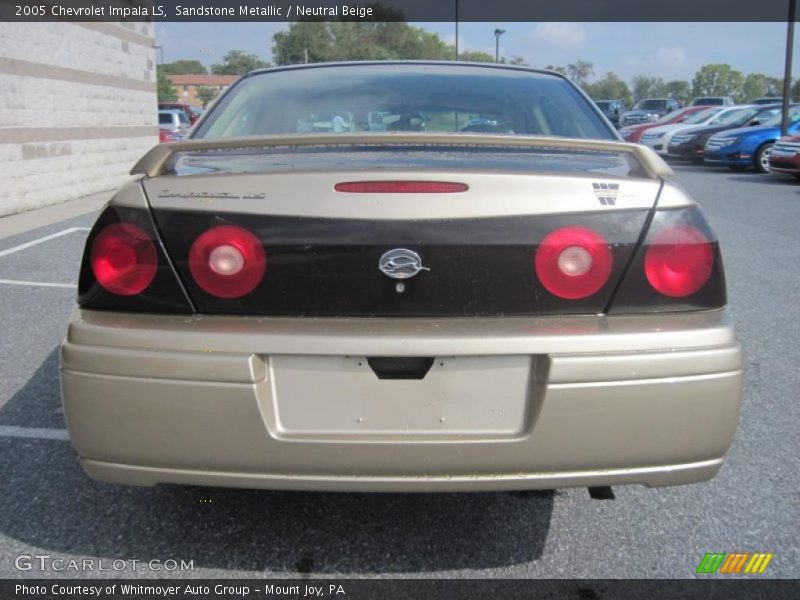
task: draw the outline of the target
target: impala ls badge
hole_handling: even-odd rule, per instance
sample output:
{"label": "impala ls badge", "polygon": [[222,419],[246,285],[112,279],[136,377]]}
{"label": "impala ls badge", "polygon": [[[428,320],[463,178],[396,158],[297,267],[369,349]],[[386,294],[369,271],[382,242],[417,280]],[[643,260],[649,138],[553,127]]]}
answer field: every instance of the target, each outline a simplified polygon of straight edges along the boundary
{"label": "impala ls badge", "polygon": [[379,261],[379,270],[392,279],[403,280],[416,276],[421,270],[429,271],[430,269],[422,265],[422,259],[417,253],[407,249],[393,249],[382,255]]}

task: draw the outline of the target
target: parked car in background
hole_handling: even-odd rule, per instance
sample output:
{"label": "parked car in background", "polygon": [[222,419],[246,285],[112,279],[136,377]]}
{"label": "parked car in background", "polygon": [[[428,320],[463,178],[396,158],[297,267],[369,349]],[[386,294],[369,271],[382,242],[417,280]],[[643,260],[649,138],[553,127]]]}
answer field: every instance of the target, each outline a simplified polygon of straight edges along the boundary
{"label": "parked car in background", "polygon": [[171,102],[159,102],[159,109],[168,110],[180,110],[184,112],[189,120],[190,124],[194,124],[199,118],[203,114],[202,110],[194,106],[185,103]]}
{"label": "parked car in background", "polygon": [[[648,148],[620,142],[616,131],[574,83],[555,73],[492,64],[381,61],[298,65],[257,71],[239,79],[182,142],[157,145],[134,166],[131,178],[102,210],[87,237],[74,313],[61,352],[61,389],[67,428],[84,470],[98,480],[143,485],[162,483],[331,491],[480,491],[628,484],[675,485],[704,481],[716,475],[733,440],[741,403],[743,358],[728,311],[724,272],[717,236],[696,204],[671,178],[672,170]],[[306,133],[306,124],[351,116],[354,130]],[[516,134],[460,133],[469,119]],[[369,112],[391,131],[368,131]]]}
{"label": "parked car in background", "polygon": [[786,173],[794,175],[796,178],[800,178],[800,135],[782,137],[775,143],[769,156],[768,167],[770,172],[775,173]]}
{"label": "parked car in background", "polygon": [[597,100],[595,103],[605,115],[614,125],[619,127],[621,115],[626,111],[626,106],[621,100]]}
{"label": "parked car in background", "polygon": [[700,97],[696,98],[692,101],[691,106],[731,106],[736,104],[731,96],[715,96],[713,97]]}
{"label": "parked car in background", "polygon": [[783,102],[783,97],[779,96],[775,97],[764,97],[756,99],[750,103],[758,105],[765,104],[771,104],[775,103],[782,104]]}
{"label": "parked car in background", "polygon": [[179,141],[185,139],[185,134],[180,131],[172,131],[167,129],[159,128],[159,142],[161,143]]}
{"label": "parked car in background", "polygon": [[166,109],[164,110],[159,110],[159,128],[170,132],[186,134],[191,125],[189,119],[183,111],[178,109]]}
{"label": "parked car in background", "polygon": [[672,158],[688,159],[696,163],[703,162],[705,151],[705,144],[711,136],[726,130],[747,126],[756,126],[770,120],[780,113],[781,107],[777,105],[750,105],[724,114],[714,121],[711,125],[694,127],[690,129],[676,133],[669,141],[667,149],[667,155]]}
{"label": "parked car in background", "polygon": [[650,129],[641,136],[640,143],[649,147],[661,155],[667,155],[667,146],[672,136],[679,132],[689,129],[695,126],[713,124],[717,118],[735,109],[734,107],[724,107],[714,106],[712,107],[706,107],[701,111],[690,117],[681,123],[675,124],[668,124]]}
{"label": "parked car in background", "polygon": [[[711,136],[706,143],[705,152],[705,161],[710,164],[715,164],[727,166],[733,170],[744,170],[751,167],[760,172],[765,173],[769,171],[769,160],[772,147],[781,135],[781,115],[777,115],[761,126],[747,127],[729,130]],[[790,123],[787,134],[792,135],[797,134],[800,127],[800,106],[790,107],[789,114]]]}
{"label": "parked car in background", "polygon": [[709,107],[686,107],[672,111],[657,121],[641,124],[622,127],[619,131],[620,134],[625,141],[633,143],[639,142],[642,134],[646,131],[655,127],[666,124],[683,122],[692,115],[707,109]]}
{"label": "parked car in background", "polygon": [[681,104],[677,100],[669,98],[655,98],[641,100],[635,104],[631,110],[623,113],[620,119],[620,125],[622,126],[640,123],[654,122],[670,112],[681,108]]}

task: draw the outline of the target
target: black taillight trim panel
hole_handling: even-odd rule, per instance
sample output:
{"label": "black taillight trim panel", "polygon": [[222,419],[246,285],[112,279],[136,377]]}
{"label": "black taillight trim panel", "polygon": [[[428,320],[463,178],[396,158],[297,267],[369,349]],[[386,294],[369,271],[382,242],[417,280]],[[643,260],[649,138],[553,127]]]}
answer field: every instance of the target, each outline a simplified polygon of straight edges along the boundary
{"label": "black taillight trim panel", "polygon": [[[167,249],[198,313],[209,314],[315,317],[460,317],[586,314],[601,313],[617,283],[623,267],[630,260],[649,211],[641,209],[568,214],[459,219],[417,220],[383,220],[339,219],[163,209],[154,208],[152,212]],[[598,231],[609,242],[614,266],[606,284],[592,296],[575,300],[559,299],[544,288],[536,275],[534,262],[538,244],[549,232],[564,226],[582,226]],[[205,292],[193,279],[188,263],[190,249],[195,240],[209,229],[222,225],[234,225],[252,231],[262,242],[269,261],[264,278],[251,294],[237,298],[216,298]],[[396,281],[379,272],[379,260],[386,251],[401,248],[420,253],[425,267],[431,269],[403,282],[404,292],[397,292]]]}

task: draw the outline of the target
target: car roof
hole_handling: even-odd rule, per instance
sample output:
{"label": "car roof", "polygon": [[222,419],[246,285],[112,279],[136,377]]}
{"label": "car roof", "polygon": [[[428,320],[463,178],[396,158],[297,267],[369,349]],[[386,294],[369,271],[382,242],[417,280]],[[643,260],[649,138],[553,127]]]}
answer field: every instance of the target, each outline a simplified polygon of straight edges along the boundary
{"label": "car roof", "polygon": [[492,63],[461,61],[435,60],[389,60],[383,61],[369,60],[367,61],[341,61],[286,65],[258,69],[248,72],[243,78],[265,73],[293,70],[313,69],[339,67],[378,66],[419,66],[466,67],[523,72],[554,76],[561,79],[568,80],[565,75],[556,71],[517,65],[511,65],[503,63]]}

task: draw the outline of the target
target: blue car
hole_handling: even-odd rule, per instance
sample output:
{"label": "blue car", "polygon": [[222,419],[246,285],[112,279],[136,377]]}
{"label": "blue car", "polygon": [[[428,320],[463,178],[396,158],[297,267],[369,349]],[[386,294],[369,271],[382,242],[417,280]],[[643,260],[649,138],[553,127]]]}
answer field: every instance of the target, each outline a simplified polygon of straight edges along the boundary
{"label": "blue car", "polygon": [[[760,125],[726,130],[711,136],[705,144],[705,162],[709,164],[715,164],[727,166],[733,170],[744,170],[753,166],[757,172],[768,173],[769,157],[773,145],[781,135],[781,116],[778,115]],[[792,107],[789,112],[790,124],[788,130],[788,135],[794,135],[800,133],[800,107]]]}

